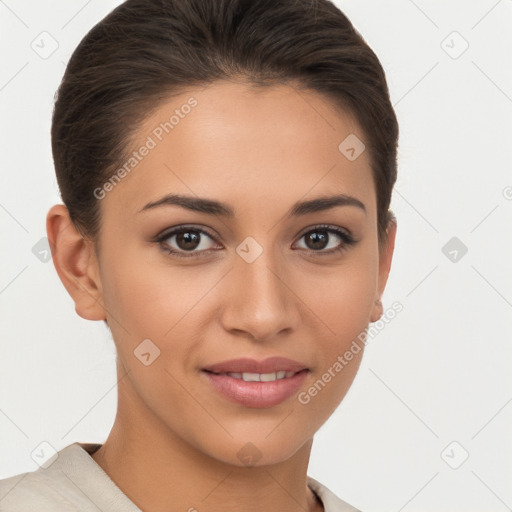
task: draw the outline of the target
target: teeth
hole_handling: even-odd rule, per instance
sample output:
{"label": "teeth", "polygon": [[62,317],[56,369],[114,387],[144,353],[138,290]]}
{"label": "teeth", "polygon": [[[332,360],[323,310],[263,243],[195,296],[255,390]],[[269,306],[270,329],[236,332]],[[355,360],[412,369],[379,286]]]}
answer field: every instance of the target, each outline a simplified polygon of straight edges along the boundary
{"label": "teeth", "polygon": [[268,382],[290,377],[294,375],[297,372],[289,371],[277,371],[279,372],[267,373],[261,373],[263,374],[245,372],[241,373],[235,372],[229,372],[222,375],[227,375],[231,377],[249,382]]}
{"label": "teeth", "polygon": [[244,372],[243,374],[242,372],[242,379],[245,381],[260,381],[260,374],[261,376],[266,375],[270,375],[268,374],[248,373]]}

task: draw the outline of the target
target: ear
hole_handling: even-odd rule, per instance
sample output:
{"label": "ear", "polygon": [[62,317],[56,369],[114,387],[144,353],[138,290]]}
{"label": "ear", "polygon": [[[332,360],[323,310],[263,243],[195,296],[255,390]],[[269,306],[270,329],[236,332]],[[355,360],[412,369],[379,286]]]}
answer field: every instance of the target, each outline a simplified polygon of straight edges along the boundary
{"label": "ear", "polygon": [[378,287],[377,294],[375,298],[375,304],[370,321],[375,322],[380,319],[383,313],[383,306],[381,300],[387,281],[389,274],[394,250],[397,226],[397,222],[393,214],[387,229],[387,242],[379,249],[379,266]]}
{"label": "ear", "polygon": [[89,320],[106,320],[106,314],[103,306],[101,282],[99,276],[99,267],[94,248],[93,242],[83,237],[76,229],[70,218],[68,210],[65,205],[59,204],[53,206],[48,212],[46,220],[46,228],[54,266],[64,286],[74,301],[76,313],[83,318]]}

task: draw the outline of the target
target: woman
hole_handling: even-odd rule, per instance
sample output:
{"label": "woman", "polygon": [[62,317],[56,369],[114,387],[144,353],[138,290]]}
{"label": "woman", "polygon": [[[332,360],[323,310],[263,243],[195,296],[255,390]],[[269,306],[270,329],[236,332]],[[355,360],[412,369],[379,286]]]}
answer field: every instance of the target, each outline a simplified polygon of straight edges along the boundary
{"label": "woman", "polygon": [[383,314],[382,299],[393,255],[396,223],[389,207],[395,181],[398,128],[380,61],[344,15],[328,0],[127,0],[87,33],[70,59],[57,96],[52,125],[52,150],[63,203],[52,207],[47,215],[47,230],[55,267],[81,318],[106,321],[117,349],[118,409],[113,428],[104,444],[74,443],[53,456],[38,470],[1,481],[1,510],[48,510],[199,511],[242,510],[331,512],[356,510],[306,474],[314,434],[335,410],[352,384],[364,351],[366,328]]}

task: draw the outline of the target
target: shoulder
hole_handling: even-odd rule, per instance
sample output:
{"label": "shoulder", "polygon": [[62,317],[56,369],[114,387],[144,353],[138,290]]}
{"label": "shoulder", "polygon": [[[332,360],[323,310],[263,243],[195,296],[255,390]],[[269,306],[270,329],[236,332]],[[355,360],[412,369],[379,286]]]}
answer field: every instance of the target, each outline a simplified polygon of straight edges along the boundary
{"label": "shoulder", "polygon": [[342,500],[325,486],[316,480],[309,476],[307,478],[308,485],[322,501],[324,508],[324,512],[362,512]]}
{"label": "shoulder", "polygon": [[61,450],[35,471],[20,474],[0,480],[0,511],[5,512],[25,512],[29,510],[36,510],[40,512],[70,512],[74,511],[87,512],[102,510],[121,512],[136,512],[140,510],[124,495],[94,461],[84,447],[95,446],[88,443],[74,443]]}
{"label": "shoulder", "polygon": [[28,510],[37,510],[41,511],[52,510],[52,507],[59,507],[63,510],[76,510],[67,506],[71,504],[58,492],[59,485],[55,485],[55,481],[49,475],[44,473],[42,467],[35,471],[21,474],[0,480],[0,510],[7,512],[20,512]]}

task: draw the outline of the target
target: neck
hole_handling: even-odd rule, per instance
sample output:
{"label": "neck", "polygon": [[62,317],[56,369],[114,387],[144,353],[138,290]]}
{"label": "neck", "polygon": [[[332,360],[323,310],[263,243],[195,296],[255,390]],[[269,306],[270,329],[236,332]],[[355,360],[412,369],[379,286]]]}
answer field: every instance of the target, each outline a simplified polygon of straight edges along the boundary
{"label": "neck", "polygon": [[164,425],[124,386],[120,384],[117,416],[108,439],[91,457],[126,495],[142,510],[149,512],[195,512],[205,510],[212,512],[246,511],[287,512],[322,512],[324,507],[307,485],[307,468],[313,439],[309,439],[290,459],[274,464],[263,466],[236,466],[211,457],[187,443]]}

